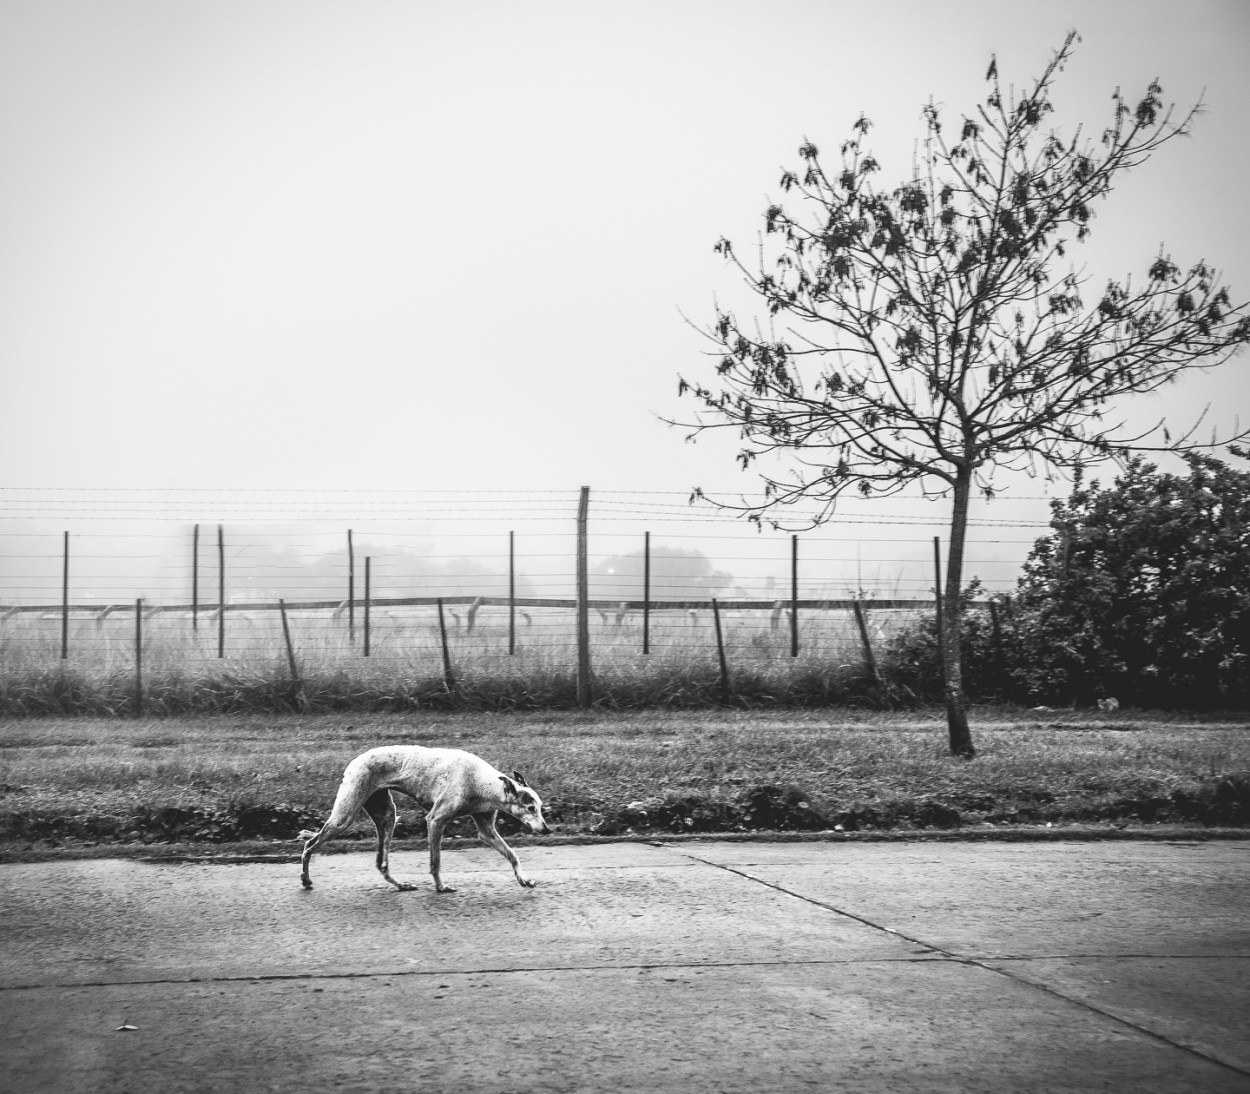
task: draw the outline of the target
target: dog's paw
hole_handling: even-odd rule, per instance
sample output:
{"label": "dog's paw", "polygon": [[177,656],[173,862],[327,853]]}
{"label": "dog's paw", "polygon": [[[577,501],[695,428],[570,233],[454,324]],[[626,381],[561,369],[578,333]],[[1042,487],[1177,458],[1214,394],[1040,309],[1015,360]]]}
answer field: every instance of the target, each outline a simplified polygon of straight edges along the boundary
{"label": "dog's paw", "polygon": [[417,890],[417,885],[412,883],[396,883],[397,890],[402,892],[413,891]]}
{"label": "dog's paw", "polygon": [[441,893],[455,893],[456,889],[453,887],[445,885],[440,885],[436,888],[436,892]]}
{"label": "dog's paw", "polygon": [[528,888],[536,888],[536,882],[528,878],[520,878],[519,881],[522,886]]}
{"label": "dog's paw", "polygon": [[302,886],[305,891],[309,891],[313,889],[313,884],[311,880],[302,880]]}

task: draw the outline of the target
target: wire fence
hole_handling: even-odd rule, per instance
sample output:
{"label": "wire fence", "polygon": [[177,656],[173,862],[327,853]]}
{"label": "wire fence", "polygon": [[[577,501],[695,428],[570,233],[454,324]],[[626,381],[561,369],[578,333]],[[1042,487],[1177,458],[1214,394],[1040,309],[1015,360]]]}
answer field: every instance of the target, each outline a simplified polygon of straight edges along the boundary
{"label": "wire fence", "polygon": [[[849,506],[833,521],[803,533],[752,529],[722,509],[691,505],[679,494],[537,492],[529,493],[356,492],[20,491],[0,489],[0,671],[9,676],[67,663],[100,676],[131,674],[146,679],[248,666],[284,675],[296,684],[331,672],[424,673],[452,689],[470,673],[591,672],[600,680],[641,671],[642,662],[710,666],[724,690],[741,666],[801,663],[872,668],[879,647],[934,606],[933,540],[943,532],[947,511],[939,504]],[[1009,588],[1030,546],[1046,529],[1035,513],[999,509],[971,521],[967,573],[980,579],[987,594]]]}

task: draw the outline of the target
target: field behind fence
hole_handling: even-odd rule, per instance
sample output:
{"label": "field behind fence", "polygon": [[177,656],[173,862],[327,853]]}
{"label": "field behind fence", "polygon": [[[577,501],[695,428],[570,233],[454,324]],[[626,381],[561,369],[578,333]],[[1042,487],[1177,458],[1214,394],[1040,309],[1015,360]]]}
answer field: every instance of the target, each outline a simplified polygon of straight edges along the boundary
{"label": "field behind fence", "polygon": [[[878,511],[802,534],[752,530],[718,510],[693,511],[677,496],[574,494],[403,499],[404,507],[374,503],[340,514],[356,525],[337,528],[323,497],[300,500],[298,508],[251,495],[232,496],[232,521],[185,520],[201,511],[201,498],[145,506],[133,498],[43,502],[56,511],[17,507],[6,514],[0,581],[0,713],[102,712],[369,707],[695,704],[709,701],[822,702],[859,695],[874,685],[889,638],[934,609],[934,543],[945,521],[945,508]],[[1044,529],[1036,519],[974,519],[969,574],[981,576],[988,594],[1008,586],[1029,546]],[[256,520],[262,504],[275,519]]]}

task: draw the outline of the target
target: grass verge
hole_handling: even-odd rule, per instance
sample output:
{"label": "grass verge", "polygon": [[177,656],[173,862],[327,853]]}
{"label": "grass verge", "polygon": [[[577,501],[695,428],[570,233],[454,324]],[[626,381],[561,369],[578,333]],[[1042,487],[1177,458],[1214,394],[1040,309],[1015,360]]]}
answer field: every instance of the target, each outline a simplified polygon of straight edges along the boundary
{"label": "grass verge", "polygon": [[[476,751],[503,770],[521,769],[543,796],[549,821],[564,838],[611,838],[719,833],[906,833],[950,831],[981,835],[1080,826],[1109,830],[1143,826],[1250,827],[1250,722],[1238,717],[1179,720],[1174,716],[1124,711],[1114,717],[988,709],[974,714],[978,759],[956,762],[946,753],[944,724],[939,713],[892,714],[838,709],[826,711],[470,714],[338,716],[253,715],[143,719],[46,718],[0,721],[0,849],[9,854],[59,847],[270,845],[295,839],[300,829],[319,826],[329,810],[345,763],[364,749],[386,743],[449,745]],[[400,841],[422,835],[420,812],[401,805]],[[359,839],[373,836],[367,820],[356,827]]]}

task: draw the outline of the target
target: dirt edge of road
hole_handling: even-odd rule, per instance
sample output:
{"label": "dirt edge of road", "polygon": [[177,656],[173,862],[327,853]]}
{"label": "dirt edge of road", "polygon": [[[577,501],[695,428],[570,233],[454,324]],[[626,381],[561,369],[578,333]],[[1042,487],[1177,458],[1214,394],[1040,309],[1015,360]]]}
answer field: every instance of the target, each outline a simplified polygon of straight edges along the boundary
{"label": "dirt edge of road", "polygon": [[[517,846],[585,845],[628,842],[658,844],[715,841],[726,842],[858,842],[1001,842],[1108,841],[1203,842],[1218,840],[1250,840],[1250,828],[1154,824],[1146,825],[1086,824],[1049,826],[1035,825],[995,826],[953,829],[801,832],[757,830],[746,832],[705,832],[686,834],[640,832],[603,836],[577,834],[536,837],[509,834],[509,841]],[[159,862],[205,862],[228,863],[299,861],[300,840],[270,839],[223,844],[63,841],[13,841],[0,844],[0,864],[107,858]],[[363,833],[359,838],[335,841],[322,847],[320,853],[362,852],[373,849],[372,833]],[[393,841],[393,851],[420,850],[426,845],[423,837]],[[475,847],[476,839],[445,839],[445,848]]]}

